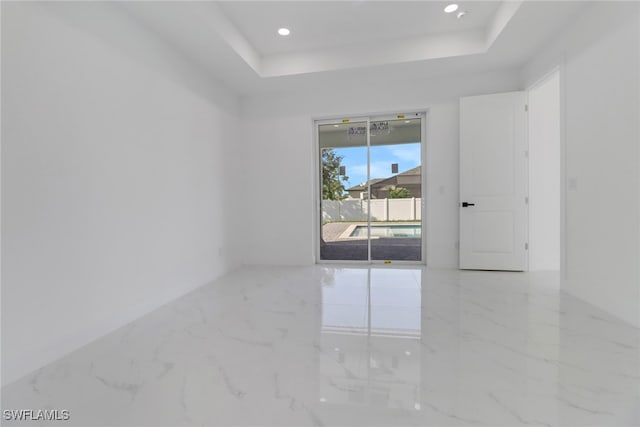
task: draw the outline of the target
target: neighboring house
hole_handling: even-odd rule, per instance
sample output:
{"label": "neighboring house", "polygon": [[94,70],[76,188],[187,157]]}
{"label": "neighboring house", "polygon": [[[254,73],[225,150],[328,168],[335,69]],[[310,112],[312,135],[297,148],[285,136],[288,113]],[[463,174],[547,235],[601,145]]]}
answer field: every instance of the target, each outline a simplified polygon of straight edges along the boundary
{"label": "neighboring house", "polygon": [[[397,187],[403,187],[408,189],[411,197],[421,198],[421,166],[414,168],[388,178],[370,180],[369,183],[371,186],[371,197],[375,199],[389,198],[389,191]],[[346,190],[350,198],[366,199],[367,195],[367,183],[364,183],[350,188]]]}
{"label": "neighboring house", "polygon": [[[346,191],[350,198],[359,199],[367,199],[367,184],[366,182],[347,189]],[[385,178],[378,178],[376,179],[371,179],[369,182],[372,187],[378,182],[385,180]]]}

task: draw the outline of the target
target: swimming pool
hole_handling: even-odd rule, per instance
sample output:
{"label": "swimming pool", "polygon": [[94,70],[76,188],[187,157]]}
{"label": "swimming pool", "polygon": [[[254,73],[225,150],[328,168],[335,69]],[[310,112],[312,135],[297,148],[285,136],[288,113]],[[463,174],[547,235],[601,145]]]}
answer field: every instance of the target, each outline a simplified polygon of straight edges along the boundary
{"label": "swimming pool", "polygon": [[[417,238],[421,237],[421,225],[391,225],[371,225],[371,237],[398,238]],[[358,225],[353,230],[349,237],[367,237],[367,225]]]}

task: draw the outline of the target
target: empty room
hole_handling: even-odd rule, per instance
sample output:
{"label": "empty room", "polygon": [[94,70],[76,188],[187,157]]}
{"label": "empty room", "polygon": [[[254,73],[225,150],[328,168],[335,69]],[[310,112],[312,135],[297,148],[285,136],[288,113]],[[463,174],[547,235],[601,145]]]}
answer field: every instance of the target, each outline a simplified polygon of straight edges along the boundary
{"label": "empty room", "polygon": [[157,427],[202,426],[640,426],[640,1],[13,1],[1,0],[1,426]]}

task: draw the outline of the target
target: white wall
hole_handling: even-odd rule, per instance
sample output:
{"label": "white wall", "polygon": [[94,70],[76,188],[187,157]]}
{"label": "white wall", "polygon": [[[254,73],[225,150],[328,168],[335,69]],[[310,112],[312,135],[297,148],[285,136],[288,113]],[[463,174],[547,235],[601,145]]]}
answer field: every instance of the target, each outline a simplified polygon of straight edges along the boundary
{"label": "white wall", "polygon": [[[388,79],[382,83],[365,80],[341,85],[339,75],[333,75],[332,84],[319,84],[316,89],[306,92],[254,95],[243,99],[242,106],[243,125],[243,168],[246,173],[245,187],[252,189],[252,205],[245,208],[250,212],[247,218],[247,233],[252,243],[244,252],[244,262],[251,264],[309,264],[314,262],[314,230],[317,226],[313,213],[316,208],[316,195],[313,190],[314,176],[313,118],[344,115],[383,112],[429,111],[427,119],[427,138],[428,152],[425,168],[427,176],[426,207],[427,264],[433,267],[458,267],[458,101],[461,96],[508,91],[520,89],[518,72],[504,71],[410,81]],[[274,205],[289,207],[286,211],[267,209]],[[291,195],[303,195],[291,204]]]}
{"label": "white wall", "polygon": [[237,140],[237,98],[211,83],[210,77],[109,3],[2,3],[2,359],[3,385],[217,277],[237,265],[231,233],[234,225],[232,204],[234,148]]}
{"label": "white wall", "polygon": [[560,199],[561,176],[560,117],[560,83],[559,72],[557,70],[530,89],[528,94],[529,116],[529,265],[530,271],[545,270],[560,270],[560,220],[561,216]]}
{"label": "white wall", "polygon": [[555,39],[524,70],[524,79],[528,82],[534,81],[556,65],[561,64],[561,87],[566,176],[565,190],[566,254],[566,269],[562,285],[563,289],[635,325],[640,326],[640,198],[639,160],[640,156],[640,11],[637,2],[604,2],[591,5],[561,37]]}

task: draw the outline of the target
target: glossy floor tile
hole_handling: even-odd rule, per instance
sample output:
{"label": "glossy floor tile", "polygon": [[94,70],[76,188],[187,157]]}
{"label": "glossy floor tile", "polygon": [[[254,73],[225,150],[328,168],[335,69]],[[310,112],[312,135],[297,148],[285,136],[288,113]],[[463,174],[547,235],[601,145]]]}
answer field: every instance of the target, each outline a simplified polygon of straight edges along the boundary
{"label": "glossy floor tile", "polygon": [[293,268],[245,268],[169,304],[3,389],[3,409],[69,409],[70,421],[7,423],[2,425],[111,426],[229,426],[233,425],[342,426],[441,426],[474,425],[499,426],[640,426],[640,331],[576,299],[555,290],[552,276],[517,273],[464,272],[410,268],[337,268],[316,266]]}

